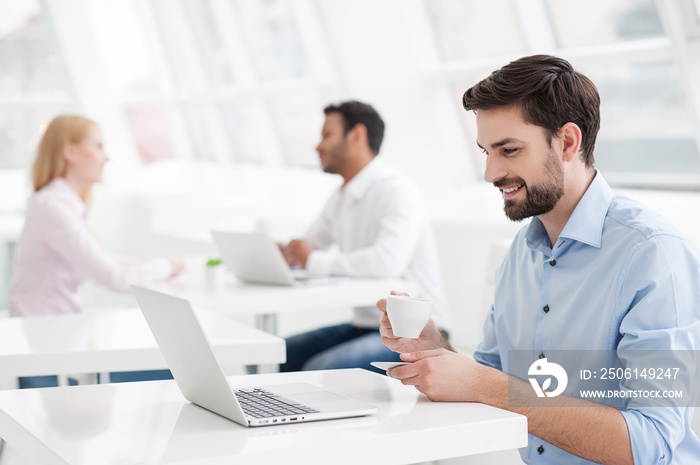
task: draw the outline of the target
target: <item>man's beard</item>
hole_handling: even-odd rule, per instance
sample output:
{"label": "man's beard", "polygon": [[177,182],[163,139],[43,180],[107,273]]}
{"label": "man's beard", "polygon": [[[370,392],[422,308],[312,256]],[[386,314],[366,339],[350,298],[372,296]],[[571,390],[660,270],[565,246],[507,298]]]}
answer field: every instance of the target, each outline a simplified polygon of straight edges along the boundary
{"label": "man's beard", "polygon": [[325,167],[321,167],[323,171],[330,174],[340,174],[344,166],[348,163],[347,144],[344,139],[327,153],[327,163]]}
{"label": "man's beard", "polygon": [[538,185],[527,186],[522,178],[503,179],[493,183],[497,187],[509,185],[520,184],[524,186],[525,190],[525,200],[520,202],[514,200],[506,199],[504,205],[504,210],[507,217],[513,221],[519,221],[533,216],[542,215],[552,210],[563,195],[564,191],[563,171],[561,166],[557,163],[554,153],[550,152],[547,157],[544,167],[544,180]]}

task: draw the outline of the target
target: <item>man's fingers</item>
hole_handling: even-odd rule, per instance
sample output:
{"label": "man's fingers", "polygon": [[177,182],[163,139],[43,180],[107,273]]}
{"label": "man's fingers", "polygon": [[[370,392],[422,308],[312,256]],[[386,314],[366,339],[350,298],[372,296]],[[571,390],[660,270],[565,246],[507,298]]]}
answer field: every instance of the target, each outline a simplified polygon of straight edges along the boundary
{"label": "man's fingers", "polygon": [[449,353],[446,349],[440,348],[441,349],[436,349],[420,351],[417,351],[409,353],[402,353],[400,356],[402,360],[409,362],[414,362],[428,358],[437,356]]}
{"label": "man's fingers", "polygon": [[406,384],[413,384],[404,382],[406,380],[410,380],[414,378],[420,374],[419,370],[412,366],[412,363],[407,365],[403,365],[391,368],[387,372],[387,376],[394,378],[399,379]]}
{"label": "man's fingers", "polygon": [[[377,309],[381,311],[386,313],[386,305],[387,299],[383,298],[378,301],[377,301],[376,305]],[[410,296],[409,295],[409,294],[405,292],[392,290],[391,292],[390,290],[390,295]]]}
{"label": "man's fingers", "polygon": [[393,290],[389,293],[392,295],[409,296],[409,294],[405,292],[399,291],[395,291]]}
{"label": "man's fingers", "polygon": [[379,331],[381,336],[388,339],[395,340],[396,338],[393,334],[390,327],[380,326]]}
{"label": "man's fingers", "polygon": [[382,314],[380,317],[380,327],[388,328],[392,328],[390,321],[388,318],[389,317],[385,314]]}

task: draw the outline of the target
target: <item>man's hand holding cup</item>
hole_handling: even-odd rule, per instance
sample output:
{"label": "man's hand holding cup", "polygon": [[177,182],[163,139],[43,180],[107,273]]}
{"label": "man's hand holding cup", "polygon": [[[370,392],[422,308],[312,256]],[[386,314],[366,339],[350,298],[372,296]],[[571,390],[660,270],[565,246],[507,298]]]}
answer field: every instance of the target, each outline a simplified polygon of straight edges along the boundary
{"label": "man's hand holding cup", "polygon": [[407,294],[392,291],[390,296],[378,301],[376,306],[382,313],[380,320],[380,333],[382,337],[382,342],[392,351],[400,353],[412,352],[443,347],[443,339],[430,316],[432,311],[432,301],[411,297]]}

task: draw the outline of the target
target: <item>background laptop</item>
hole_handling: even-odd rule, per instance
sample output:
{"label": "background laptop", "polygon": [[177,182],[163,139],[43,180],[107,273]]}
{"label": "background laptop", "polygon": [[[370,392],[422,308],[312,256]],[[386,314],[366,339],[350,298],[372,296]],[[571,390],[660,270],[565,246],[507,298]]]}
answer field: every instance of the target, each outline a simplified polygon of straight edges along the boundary
{"label": "background laptop", "polygon": [[186,399],[204,408],[245,426],[262,426],[368,415],[377,412],[376,407],[344,397],[310,384],[286,384],[255,388],[232,389],[199,322],[188,301],[152,290],[131,286],[133,293],[180,390]]}
{"label": "background laptop", "polygon": [[304,270],[293,270],[288,266],[284,257],[277,244],[264,233],[250,233],[211,231],[216,246],[222,255],[224,262],[240,280],[247,282],[282,285],[292,286],[308,282],[309,278],[305,275]]}

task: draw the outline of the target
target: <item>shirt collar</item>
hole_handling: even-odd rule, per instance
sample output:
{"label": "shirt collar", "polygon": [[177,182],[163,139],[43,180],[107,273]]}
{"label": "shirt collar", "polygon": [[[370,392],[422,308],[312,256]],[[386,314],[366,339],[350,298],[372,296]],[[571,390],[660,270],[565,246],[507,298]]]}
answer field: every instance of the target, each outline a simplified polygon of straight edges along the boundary
{"label": "shirt collar", "polygon": [[87,217],[87,206],[80,196],[68,183],[63,177],[56,177],[43,189],[47,189],[52,192],[71,209],[83,217]]}
{"label": "shirt collar", "polygon": [[[613,197],[612,189],[604,179],[601,173],[596,170],[596,175],[574,210],[561,233],[559,238],[566,238],[582,242],[597,248],[601,248],[604,221]],[[546,233],[544,226],[538,218],[534,216],[525,235],[529,247],[534,248],[544,240]]]}
{"label": "shirt collar", "polygon": [[341,189],[347,194],[356,199],[363,198],[370,187],[374,184],[374,180],[376,176],[382,169],[383,163],[375,157]]}

